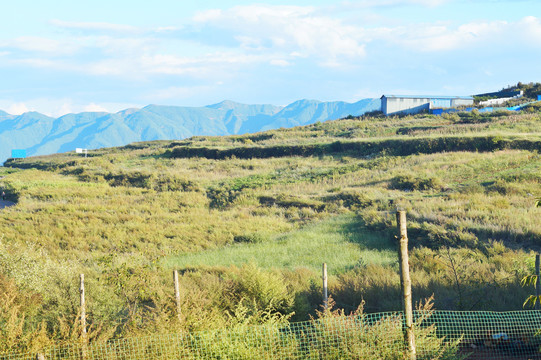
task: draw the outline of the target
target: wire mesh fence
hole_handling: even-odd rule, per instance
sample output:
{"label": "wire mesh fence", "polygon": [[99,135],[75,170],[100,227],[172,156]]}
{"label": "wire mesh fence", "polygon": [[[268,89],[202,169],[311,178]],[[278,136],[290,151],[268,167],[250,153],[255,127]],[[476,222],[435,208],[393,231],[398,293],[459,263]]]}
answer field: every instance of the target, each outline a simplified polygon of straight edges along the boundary
{"label": "wire mesh fence", "polygon": [[[404,359],[408,355],[403,333],[404,319],[401,312],[349,316],[337,315],[324,317],[318,320],[280,325],[241,326],[233,328],[193,333],[184,333],[113,340],[105,343],[93,343],[86,346],[78,345],[47,348],[40,352],[41,359],[51,360],[56,359],[112,360],[137,359],[229,359],[234,360],[259,359]],[[493,312],[416,311],[414,315],[417,359],[541,359],[540,347],[541,311]],[[0,360],[33,360],[38,358],[36,353],[0,355]]]}

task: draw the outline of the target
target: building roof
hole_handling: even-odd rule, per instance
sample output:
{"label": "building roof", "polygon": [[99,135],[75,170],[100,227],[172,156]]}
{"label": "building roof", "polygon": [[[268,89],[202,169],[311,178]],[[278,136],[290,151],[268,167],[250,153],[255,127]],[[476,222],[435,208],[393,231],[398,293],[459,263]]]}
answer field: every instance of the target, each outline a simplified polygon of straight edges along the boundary
{"label": "building roof", "polygon": [[475,100],[472,96],[444,96],[424,95],[382,95],[381,99],[382,98],[384,97],[389,98],[396,98],[417,99],[443,99],[447,100],[454,99]]}

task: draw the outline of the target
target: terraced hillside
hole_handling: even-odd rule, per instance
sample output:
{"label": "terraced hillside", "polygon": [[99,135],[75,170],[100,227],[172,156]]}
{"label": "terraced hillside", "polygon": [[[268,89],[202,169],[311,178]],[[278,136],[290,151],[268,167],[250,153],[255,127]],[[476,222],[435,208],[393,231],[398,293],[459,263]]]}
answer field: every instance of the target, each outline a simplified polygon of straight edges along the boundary
{"label": "terraced hillside", "polygon": [[[519,113],[458,113],[439,116],[424,115],[390,118],[366,116],[239,136],[219,137],[195,137],[182,141],[155,141],[93,151],[88,158],[72,153],[8,161],[0,171],[1,185],[16,205],[0,211],[0,324],[0,352],[73,341],[77,338],[78,275],[83,272],[87,281],[87,300],[92,342],[114,337],[182,330],[196,330],[282,320],[305,320],[321,306],[320,266],[325,261],[330,269],[329,291],[339,307],[352,312],[363,300],[367,311],[400,310],[398,267],[395,244],[394,209],[403,207],[408,212],[413,290],[415,301],[435,295],[435,309],[486,310],[520,309],[531,289],[520,287],[520,280],[533,271],[533,252],[541,247],[541,209],[533,206],[541,193],[541,112],[533,106]],[[182,312],[179,321],[172,296],[171,270],[180,270]]]}

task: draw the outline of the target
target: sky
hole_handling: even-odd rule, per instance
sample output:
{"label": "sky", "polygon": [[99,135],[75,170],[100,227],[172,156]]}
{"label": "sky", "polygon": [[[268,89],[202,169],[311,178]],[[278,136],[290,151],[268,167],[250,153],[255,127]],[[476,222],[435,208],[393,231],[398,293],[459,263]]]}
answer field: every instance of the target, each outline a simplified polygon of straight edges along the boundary
{"label": "sky", "polygon": [[541,0],[365,0],[333,1],[321,0],[255,1],[100,0],[3,1],[0,28],[0,109],[12,114],[36,111],[52,116],[89,111],[115,111],[152,104],[186,106],[203,106],[229,100],[249,104],[285,105],[300,99],[353,102],[386,94],[405,95],[470,95],[498,90],[518,82],[541,82]]}

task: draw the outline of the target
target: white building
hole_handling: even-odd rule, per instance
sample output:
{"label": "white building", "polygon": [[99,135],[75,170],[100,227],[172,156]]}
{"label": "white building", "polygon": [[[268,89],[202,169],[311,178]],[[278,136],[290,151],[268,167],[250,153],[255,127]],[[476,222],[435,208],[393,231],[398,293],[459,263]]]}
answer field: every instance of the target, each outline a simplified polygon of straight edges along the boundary
{"label": "white building", "polygon": [[381,96],[382,107],[382,111],[385,115],[404,114],[413,114],[434,109],[455,108],[459,106],[471,106],[474,102],[474,98],[469,96],[408,96],[386,95]]}
{"label": "white building", "polygon": [[510,95],[508,96],[503,96],[496,98],[491,99],[484,101],[479,102],[479,105],[486,106],[490,106],[499,105],[504,103],[507,101],[514,99],[523,97],[523,91],[521,90],[522,91],[512,92],[502,92],[502,95]]}

